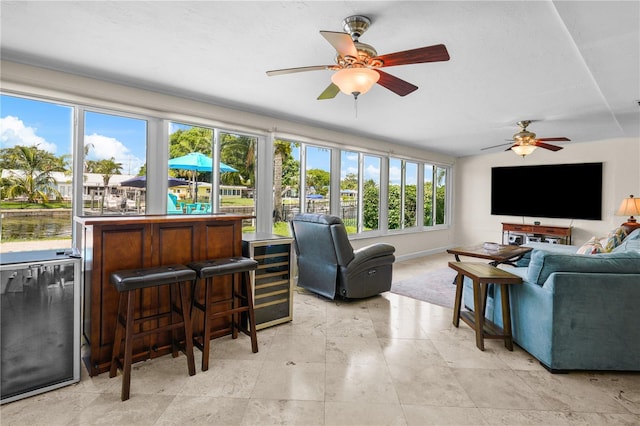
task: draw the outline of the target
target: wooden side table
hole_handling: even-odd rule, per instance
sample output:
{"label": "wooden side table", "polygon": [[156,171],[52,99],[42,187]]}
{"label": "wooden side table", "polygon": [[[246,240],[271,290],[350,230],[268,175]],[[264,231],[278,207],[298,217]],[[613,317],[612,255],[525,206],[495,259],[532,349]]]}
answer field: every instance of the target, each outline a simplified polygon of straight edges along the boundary
{"label": "wooden side table", "polygon": [[[449,267],[457,271],[456,284],[456,292],[453,319],[453,325],[458,328],[460,319],[467,323],[476,332],[476,344],[479,349],[484,351],[484,338],[504,339],[505,347],[512,352],[513,346],[511,327],[509,291],[509,284],[522,284],[522,278],[508,272],[485,263],[475,262],[449,262]],[[500,284],[503,322],[503,328],[499,327],[492,322],[485,319],[485,313],[488,283]],[[461,312],[463,285],[463,276],[469,277],[473,281],[474,309],[473,313],[467,311]]]}

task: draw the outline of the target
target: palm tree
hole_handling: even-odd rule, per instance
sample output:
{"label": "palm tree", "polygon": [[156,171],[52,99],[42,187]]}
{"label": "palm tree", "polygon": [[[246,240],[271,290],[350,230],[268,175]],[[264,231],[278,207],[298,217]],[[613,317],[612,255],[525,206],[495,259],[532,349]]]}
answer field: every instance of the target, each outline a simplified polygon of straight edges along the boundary
{"label": "palm tree", "polygon": [[114,157],[109,158],[111,159],[106,159],[95,161],[87,161],[87,167],[90,173],[94,173],[101,174],[103,179],[103,183],[104,187],[102,193],[101,210],[101,214],[103,214],[104,208],[104,203],[107,189],[110,180],[112,176],[117,174],[121,174],[122,168],[122,163],[116,163]]}
{"label": "palm tree", "polygon": [[283,221],[282,196],[282,184],[283,166],[284,160],[291,155],[291,143],[286,141],[276,140],[274,142],[274,223],[277,222]]}
{"label": "palm tree", "polygon": [[52,195],[59,199],[61,195],[57,188],[57,182],[51,175],[52,172],[60,171],[61,172],[65,171],[63,164],[60,159],[48,152],[40,149],[36,146],[16,146],[9,149],[3,150],[3,167],[21,170],[21,174],[17,173],[13,173],[6,188],[6,195],[11,198],[23,195],[26,196],[28,202],[35,203],[41,201],[45,203],[49,201],[49,197]]}
{"label": "palm tree", "polygon": [[226,134],[222,134],[220,147],[221,159],[224,163],[228,164],[237,169],[239,173],[222,173],[221,180],[224,184],[235,185],[241,184],[249,187],[253,187],[255,180],[255,160],[256,138],[224,133]]}

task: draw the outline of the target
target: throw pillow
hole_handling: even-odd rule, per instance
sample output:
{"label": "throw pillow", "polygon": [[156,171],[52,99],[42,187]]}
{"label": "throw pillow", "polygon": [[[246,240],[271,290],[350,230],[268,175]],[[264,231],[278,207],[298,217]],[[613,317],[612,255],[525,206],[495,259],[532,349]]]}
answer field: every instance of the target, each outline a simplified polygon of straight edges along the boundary
{"label": "throw pillow", "polygon": [[576,254],[596,254],[605,252],[605,250],[598,239],[594,235],[589,241],[584,244],[577,250]]}
{"label": "throw pillow", "polygon": [[610,252],[619,245],[620,245],[627,235],[626,231],[624,227],[617,227],[609,232],[606,238],[606,242],[603,245],[605,251]]}

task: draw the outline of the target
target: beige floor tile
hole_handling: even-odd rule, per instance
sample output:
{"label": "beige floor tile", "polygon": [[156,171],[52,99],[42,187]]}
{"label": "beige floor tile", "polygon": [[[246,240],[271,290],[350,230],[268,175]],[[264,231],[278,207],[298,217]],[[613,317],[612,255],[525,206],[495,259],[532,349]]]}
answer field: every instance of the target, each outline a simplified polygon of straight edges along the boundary
{"label": "beige floor tile", "polygon": [[507,426],[518,425],[525,425],[537,426],[541,425],[558,426],[574,425],[623,426],[637,426],[640,417],[630,414],[581,413],[561,411],[550,411],[494,409],[486,408],[481,408],[480,411],[487,424],[492,425],[503,425]]}
{"label": "beige floor tile", "polygon": [[436,336],[432,336],[432,341],[445,361],[450,367],[457,368],[482,369],[509,369],[508,365],[497,356],[497,351],[507,350],[502,347],[495,348],[485,343],[485,351],[480,351],[475,344],[475,335],[465,324],[461,324],[459,329],[455,331],[455,326],[451,331],[444,333],[440,333]]}
{"label": "beige floor tile", "polygon": [[407,425],[402,408],[399,404],[356,402],[326,402],[325,407],[325,425],[367,425],[371,426],[378,425]]}
{"label": "beige floor tile", "polygon": [[82,426],[87,425],[130,425],[134,426],[153,425],[160,417],[176,396],[166,395],[133,394],[132,392],[130,399],[126,401],[121,401],[119,394],[102,394],[92,401],[85,409],[66,424]]}
{"label": "beige floor tile", "polygon": [[158,426],[187,425],[240,425],[248,404],[249,400],[240,398],[229,398],[198,396],[177,396],[169,405],[159,418],[153,425]]}
{"label": "beige floor tile", "polygon": [[610,373],[603,372],[599,373],[589,373],[589,383],[594,386],[606,392],[609,397],[617,401],[628,409],[632,413],[640,416],[640,373],[636,372],[622,373]]}
{"label": "beige floor tile", "polygon": [[189,378],[180,389],[173,389],[174,394],[185,396],[202,396],[236,398],[249,398],[252,392],[264,365],[264,361],[237,360],[220,359],[209,361],[209,370],[202,372],[198,363],[196,375]]}
{"label": "beige floor tile", "polygon": [[477,407],[488,408],[493,408],[531,410],[552,410],[551,406],[540,394],[512,371],[510,370],[456,368],[451,370],[455,377]]}
{"label": "beige floor tile", "polygon": [[293,425],[320,426],[325,424],[325,402],[316,401],[282,400],[250,399],[242,424],[243,425]]}
{"label": "beige floor tile", "polygon": [[475,407],[474,403],[457,380],[456,377],[448,367],[436,366],[431,367],[400,365],[390,365],[389,368],[398,397],[402,404],[459,407]]}
{"label": "beige floor tile", "polygon": [[385,359],[378,339],[366,337],[344,337],[328,336],[327,343],[326,362],[330,364],[349,364],[353,363],[362,364],[374,364],[376,363],[385,364]]}
{"label": "beige floor tile", "polygon": [[386,365],[376,364],[326,364],[326,382],[325,401],[333,401],[352,402],[354,401],[376,403],[398,403],[398,397],[390,374]]}
{"label": "beige floor tile", "polygon": [[74,392],[64,392],[58,390],[50,392],[2,405],[0,413],[0,423],[4,426],[22,426],[29,425],[33,426],[59,424],[60,425],[70,424],[73,419],[78,416],[97,399],[103,398],[100,394],[96,393]]}
{"label": "beige floor tile", "polygon": [[446,364],[433,343],[429,340],[399,339],[378,339],[384,358],[389,366],[393,365],[410,366],[417,369],[432,367],[446,367]]}
{"label": "beige floor tile", "polygon": [[589,375],[577,372],[563,375],[551,374],[546,371],[533,372],[529,371],[517,371],[515,373],[542,396],[552,409],[562,411],[605,413],[617,413],[628,414],[629,412],[622,404],[597,387],[591,385]]}
{"label": "beige floor tile", "polygon": [[325,363],[300,363],[289,361],[268,361],[264,363],[251,397],[257,399],[298,400],[313,401],[324,401],[325,397]]}
{"label": "beige floor tile", "polygon": [[319,336],[315,335],[305,336],[302,343],[299,335],[277,334],[273,339],[266,359],[269,361],[289,361],[297,363],[324,363],[326,358],[326,337],[322,335]]}
{"label": "beige floor tile", "polygon": [[487,424],[482,417],[481,413],[477,408],[465,407],[448,407],[413,405],[409,405],[403,404],[403,408],[408,426],[452,425],[452,426],[465,425],[485,425]]}

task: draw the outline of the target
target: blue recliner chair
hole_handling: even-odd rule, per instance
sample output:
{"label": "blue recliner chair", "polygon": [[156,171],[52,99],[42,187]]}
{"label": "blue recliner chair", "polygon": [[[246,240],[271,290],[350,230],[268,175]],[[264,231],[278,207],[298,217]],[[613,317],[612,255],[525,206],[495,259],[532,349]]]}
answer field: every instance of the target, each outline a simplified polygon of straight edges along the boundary
{"label": "blue recliner chair", "polygon": [[295,244],[298,266],[298,285],[333,300],[338,296],[346,298],[365,298],[390,290],[392,278],[392,266],[395,259],[393,246],[385,243],[379,243],[354,250],[350,244],[344,224],[340,218],[328,215],[306,213],[295,216],[291,223]]}

